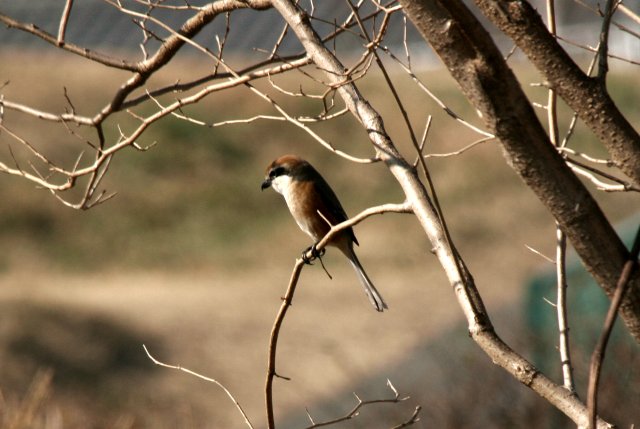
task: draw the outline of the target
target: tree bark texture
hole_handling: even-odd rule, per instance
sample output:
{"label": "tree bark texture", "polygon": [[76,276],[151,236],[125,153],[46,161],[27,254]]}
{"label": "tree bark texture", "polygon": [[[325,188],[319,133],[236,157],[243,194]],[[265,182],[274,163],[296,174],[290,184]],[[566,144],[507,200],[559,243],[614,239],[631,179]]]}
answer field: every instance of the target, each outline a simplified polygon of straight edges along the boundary
{"label": "tree bark texture", "polygon": [[577,65],[549,32],[537,11],[526,1],[475,0],[476,4],[487,18],[502,31],[510,37],[542,74],[548,83],[578,115],[608,150],[615,165],[632,180],[636,186],[640,184],[640,136],[619,110],[609,95],[603,79],[587,76]]}
{"label": "tree bark texture", "polygon": [[[616,284],[629,253],[598,205],[584,186],[567,166],[553,146],[516,78],[488,33],[460,0],[400,0],[407,15],[438,54],[460,86],[462,91],[480,113],[486,125],[502,145],[507,162],[533,191],[558,222],[588,270],[608,295],[613,296]],[[640,274],[636,273],[630,282],[630,286],[620,311],[621,316],[633,337],[640,343]]]}
{"label": "tree bark texture", "polygon": [[[428,237],[454,291],[469,325],[469,330],[472,337],[495,363],[501,366],[517,379],[538,393],[579,425],[586,426],[588,415],[585,405],[561,386],[557,385],[501,340],[495,332],[470,272],[446,236],[443,226],[424,186],[418,176],[416,169],[411,167],[398,152],[385,130],[382,118],[361,95],[354,83],[343,76],[345,68],[338,60],[324,45],[311,26],[307,16],[292,0],[272,0],[273,5],[291,27],[315,64],[326,72],[325,76],[338,90],[347,107],[366,129],[379,157],[383,160],[402,188],[409,204]],[[605,422],[598,419],[598,428],[611,427]]]}

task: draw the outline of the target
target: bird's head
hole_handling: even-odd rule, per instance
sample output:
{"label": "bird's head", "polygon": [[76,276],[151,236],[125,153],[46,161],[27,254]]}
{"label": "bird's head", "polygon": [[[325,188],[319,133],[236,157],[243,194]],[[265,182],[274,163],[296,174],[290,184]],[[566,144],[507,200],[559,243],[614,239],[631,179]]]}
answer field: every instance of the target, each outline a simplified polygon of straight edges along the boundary
{"label": "bird's head", "polygon": [[271,187],[277,192],[282,194],[289,185],[292,180],[302,180],[307,175],[306,171],[313,168],[305,160],[295,155],[284,155],[273,161],[267,168],[265,178],[261,185],[262,190]]}

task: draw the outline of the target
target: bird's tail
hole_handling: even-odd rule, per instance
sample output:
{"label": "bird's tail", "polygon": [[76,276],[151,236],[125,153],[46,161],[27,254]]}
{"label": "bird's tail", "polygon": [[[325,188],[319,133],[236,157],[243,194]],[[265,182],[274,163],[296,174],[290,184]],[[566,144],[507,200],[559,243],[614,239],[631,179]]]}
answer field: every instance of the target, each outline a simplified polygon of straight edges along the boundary
{"label": "bird's tail", "polygon": [[355,271],[359,280],[363,287],[367,296],[374,307],[377,311],[381,312],[388,307],[384,300],[371,281],[365,271],[358,259],[353,249],[349,247],[348,252],[344,252],[349,260]]}

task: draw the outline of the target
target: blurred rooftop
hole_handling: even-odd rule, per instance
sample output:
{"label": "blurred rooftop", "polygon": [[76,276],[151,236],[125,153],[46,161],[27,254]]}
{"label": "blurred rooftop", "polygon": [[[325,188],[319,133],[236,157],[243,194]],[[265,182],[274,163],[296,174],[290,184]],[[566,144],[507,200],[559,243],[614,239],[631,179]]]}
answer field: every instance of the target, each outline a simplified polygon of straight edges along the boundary
{"label": "blurred rooftop", "polygon": [[[116,49],[120,51],[140,52],[143,39],[139,18],[123,13],[115,6],[103,0],[84,0],[74,3],[68,25],[66,36],[66,41],[92,49]],[[270,51],[282,32],[285,24],[276,11],[265,11],[239,10],[231,16],[231,25],[225,48],[229,52],[249,52],[262,49]],[[556,4],[557,24],[560,36],[584,46],[597,46],[601,20],[598,15],[599,3],[593,0],[560,2]],[[11,0],[0,0],[0,12],[22,22],[31,23],[52,34],[57,34],[58,24],[65,4],[64,0],[16,1]],[[619,11],[614,17],[615,22],[610,35],[610,51],[616,55],[640,62],[640,48],[639,35],[629,29],[635,27],[632,20]],[[315,23],[316,31],[326,34],[332,30],[335,17],[347,17],[350,12],[345,0],[324,0],[313,3],[314,16],[320,19]],[[141,13],[148,14],[174,28],[178,28],[194,11],[156,8],[152,10],[137,1],[125,0],[120,3],[126,8]],[[13,45],[35,49],[45,47],[45,42],[22,31],[10,30],[3,26],[0,30],[0,40],[4,46]],[[212,49],[217,50],[216,36],[223,37],[228,24],[223,15],[216,19],[196,37],[196,41]],[[401,45],[403,37],[402,25],[391,25],[384,42],[389,45]],[[290,34],[284,38],[280,47],[281,54],[299,52],[301,48],[294,36]],[[511,49],[512,43],[498,32],[485,20],[481,19],[505,52]],[[149,21],[144,24],[153,34],[161,38],[166,36],[167,31]],[[627,0],[624,5],[636,14],[640,11],[640,0]],[[420,36],[410,28],[407,34],[409,44],[422,43]],[[533,0],[532,3],[542,11],[546,8],[544,0]],[[147,40],[147,50],[152,51],[158,44],[158,40]],[[193,6],[199,6],[209,3],[204,0],[195,0],[188,3]],[[174,0],[162,4],[185,5],[182,1]],[[362,10],[373,10],[371,3],[364,3]],[[570,50],[581,49],[565,42],[565,47]],[[432,62],[435,58],[429,51],[427,60]],[[402,19],[399,13],[392,18],[398,22]],[[302,1],[303,6],[310,8],[308,1]]]}

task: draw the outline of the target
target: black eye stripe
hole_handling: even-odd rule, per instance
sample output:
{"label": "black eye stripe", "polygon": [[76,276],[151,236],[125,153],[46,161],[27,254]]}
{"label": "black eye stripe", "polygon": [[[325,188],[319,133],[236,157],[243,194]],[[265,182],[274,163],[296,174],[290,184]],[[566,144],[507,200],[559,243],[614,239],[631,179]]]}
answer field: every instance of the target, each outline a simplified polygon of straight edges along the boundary
{"label": "black eye stripe", "polygon": [[269,175],[270,178],[274,178],[283,175],[285,172],[285,168],[281,166],[279,166],[270,170]]}

